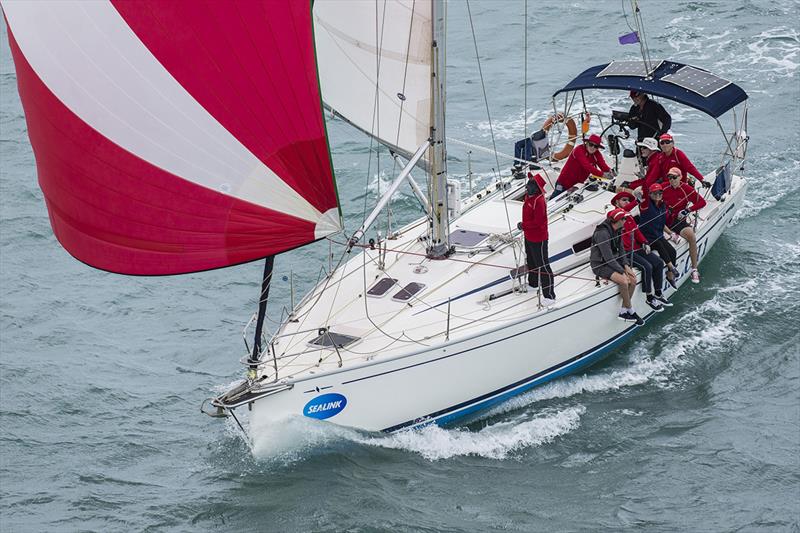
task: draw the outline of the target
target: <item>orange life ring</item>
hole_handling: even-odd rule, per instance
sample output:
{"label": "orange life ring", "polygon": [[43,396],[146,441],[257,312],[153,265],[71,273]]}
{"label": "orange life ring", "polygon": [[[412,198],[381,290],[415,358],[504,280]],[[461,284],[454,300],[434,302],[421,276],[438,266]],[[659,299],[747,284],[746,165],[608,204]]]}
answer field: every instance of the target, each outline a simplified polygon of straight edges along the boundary
{"label": "orange life ring", "polygon": [[[568,133],[568,139],[566,144],[563,149],[552,156],[552,159],[556,161],[562,160],[568,157],[573,150],[577,137],[577,127],[573,118],[568,118],[565,123]],[[564,115],[561,113],[557,113],[546,120],[542,127],[542,129],[546,132],[557,122],[564,122]]]}

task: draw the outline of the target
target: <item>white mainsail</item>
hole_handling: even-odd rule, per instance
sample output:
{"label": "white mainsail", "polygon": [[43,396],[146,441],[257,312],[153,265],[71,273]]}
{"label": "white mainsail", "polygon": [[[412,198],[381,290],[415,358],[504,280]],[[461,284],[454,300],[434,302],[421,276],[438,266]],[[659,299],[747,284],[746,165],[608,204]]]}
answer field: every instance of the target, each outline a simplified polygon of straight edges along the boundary
{"label": "white mainsail", "polygon": [[369,2],[361,0],[317,0],[314,5],[314,26],[320,83],[325,104],[351,124],[408,158],[429,138],[431,125],[431,52],[432,48],[431,0],[405,0],[393,2]]}

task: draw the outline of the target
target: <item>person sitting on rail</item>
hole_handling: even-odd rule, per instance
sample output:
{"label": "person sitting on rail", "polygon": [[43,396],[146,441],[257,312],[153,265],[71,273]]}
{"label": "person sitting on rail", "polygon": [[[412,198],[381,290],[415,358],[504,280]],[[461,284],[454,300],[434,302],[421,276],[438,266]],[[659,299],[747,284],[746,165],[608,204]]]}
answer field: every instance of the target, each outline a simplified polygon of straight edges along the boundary
{"label": "person sitting on rail", "polygon": [[[656,254],[651,251],[648,241],[633,216],[629,215],[624,220],[621,239],[625,252],[629,255],[632,265],[638,268],[642,273],[642,284],[643,290],[646,295],[646,304],[657,312],[663,311],[663,307],[673,305],[662,295],[664,263]],[[612,200],[612,205],[629,212],[639,204],[631,193],[624,191],[617,193]]]}
{"label": "person sitting on rail", "polygon": [[630,183],[628,187],[632,190],[642,187],[645,199],[647,196],[647,191],[649,186],[660,181],[663,176],[661,174],[661,163],[662,155],[658,147],[658,142],[652,138],[648,137],[640,141],[635,144],[640,148],[640,153],[646,167],[646,171],[643,177]]}
{"label": "person sitting on rail", "polygon": [[672,120],[670,115],[661,104],[649,98],[647,94],[633,89],[630,93],[630,97],[634,102],[629,111],[629,121],[628,126],[632,129],[637,129],[637,141],[641,141],[646,138],[650,137],[655,138],[669,130],[672,124]]}
{"label": "person sitting on rail", "polygon": [[554,280],[554,275],[549,263],[547,201],[544,195],[545,179],[539,174],[534,175],[529,172],[526,187],[526,196],[523,204],[522,221],[517,224],[518,228],[524,231],[526,258],[528,273],[528,285],[535,288],[542,287],[543,305],[549,306],[555,303]]}
{"label": "person sitting on rail", "polygon": [[659,137],[659,143],[661,148],[662,156],[660,160],[661,170],[661,177],[665,176],[672,167],[679,168],[682,177],[682,181],[688,182],[687,174],[690,174],[699,180],[704,188],[711,188],[711,183],[705,180],[703,176],[684,153],[684,152],[674,146],[674,140],[671,134],[665,133]]}
{"label": "person sitting on rail", "polygon": [[553,193],[550,198],[554,198],[575,185],[582,183],[591,175],[600,176],[610,179],[615,176],[599,151],[605,148],[599,135],[593,134],[580,146],[576,147],[570,154],[559,176]]}
{"label": "person sitting on rail", "polygon": [[655,250],[666,265],[667,269],[666,277],[668,283],[677,290],[676,280],[681,276],[676,267],[677,254],[675,249],[666,237],[665,233],[677,242],[679,238],[677,233],[673,233],[666,225],[667,210],[663,200],[663,186],[659,183],[653,183],[649,188],[648,194],[639,205],[639,227],[652,250]]}
{"label": "person sitting on rail", "polygon": [[636,276],[630,265],[628,257],[625,253],[621,243],[621,232],[627,212],[622,209],[616,208],[607,213],[605,220],[595,228],[592,238],[590,253],[590,266],[596,276],[616,283],[619,287],[619,293],[622,299],[622,306],[617,317],[622,321],[634,322],[638,325],[643,325],[643,321],[633,309],[631,301],[637,282]]}
{"label": "person sitting on rail", "polygon": [[700,278],[698,268],[698,253],[695,233],[693,228],[687,221],[688,215],[701,209],[706,206],[706,200],[690,185],[682,181],[680,168],[674,167],[668,171],[669,186],[663,190],[663,200],[667,209],[667,224],[673,232],[677,233],[689,243],[689,251],[692,265],[691,278],[692,283],[700,283]]}

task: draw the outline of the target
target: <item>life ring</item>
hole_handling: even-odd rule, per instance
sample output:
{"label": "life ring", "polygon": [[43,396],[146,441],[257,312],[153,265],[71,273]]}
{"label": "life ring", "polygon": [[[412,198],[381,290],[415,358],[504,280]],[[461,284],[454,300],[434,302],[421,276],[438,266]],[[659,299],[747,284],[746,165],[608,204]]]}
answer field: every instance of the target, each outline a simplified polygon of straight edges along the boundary
{"label": "life ring", "polygon": [[[552,156],[553,160],[557,161],[565,159],[569,156],[573,149],[577,138],[577,127],[573,118],[568,118],[565,123],[568,133],[568,139],[566,144],[563,149]],[[564,122],[565,117],[562,113],[558,113],[551,116],[543,123],[542,129],[546,132],[557,122]]]}

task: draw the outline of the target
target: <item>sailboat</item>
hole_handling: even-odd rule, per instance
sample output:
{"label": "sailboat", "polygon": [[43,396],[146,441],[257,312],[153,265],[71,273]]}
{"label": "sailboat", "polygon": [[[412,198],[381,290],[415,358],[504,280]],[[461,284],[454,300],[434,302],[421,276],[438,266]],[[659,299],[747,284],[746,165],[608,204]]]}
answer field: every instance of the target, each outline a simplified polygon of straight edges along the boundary
{"label": "sailboat", "polygon": [[[700,259],[708,253],[742,204],[747,182],[735,172],[747,157],[747,94],[738,86],[701,68],[669,61],[615,61],[588,68],[555,93],[543,152],[517,160],[523,167],[462,198],[460,183],[447,174],[445,46],[446,3],[441,0],[274,2],[207,3],[202,10],[182,1],[86,2],[82,1],[3,2],[22,103],[53,230],[60,243],[77,259],[96,268],[127,275],[171,275],[215,269],[265,258],[259,308],[251,321],[255,339],[243,357],[246,377],[202,407],[209,415],[232,416],[244,431],[237,409],[248,410],[250,427],[300,416],[370,431],[391,431],[454,422],[536,386],[593,364],[636,333],[639,326],[617,320],[618,289],[594,277],[588,264],[593,228],[603,220],[615,188],[635,179],[642,170],[622,114],[601,117],[584,96],[592,90],[640,91],[699,110],[716,121],[725,140],[719,164],[707,177],[715,183],[694,222]],[[590,126],[589,116],[611,148],[616,178],[591,180],[564,192],[548,202],[551,258],[558,298],[552,306],[526,284],[524,244],[517,228],[527,170],[544,174],[550,191],[567,154]],[[403,167],[370,214],[353,234],[345,236],[325,121],[329,112],[388,147]],[[271,335],[263,331],[275,255],[325,238],[341,249],[341,260],[294,306]],[[408,183],[426,214],[403,228],[370,238],[371,226],[399,188]],[[677,245],[679,269],[689,270],[688,244]],[[733,128],[726,131],[719,119],[733,109]],[[634,306],[647,310],[641,291],[636,291]],[[428,175],[427,183],[417,184],[411,172]]]}

